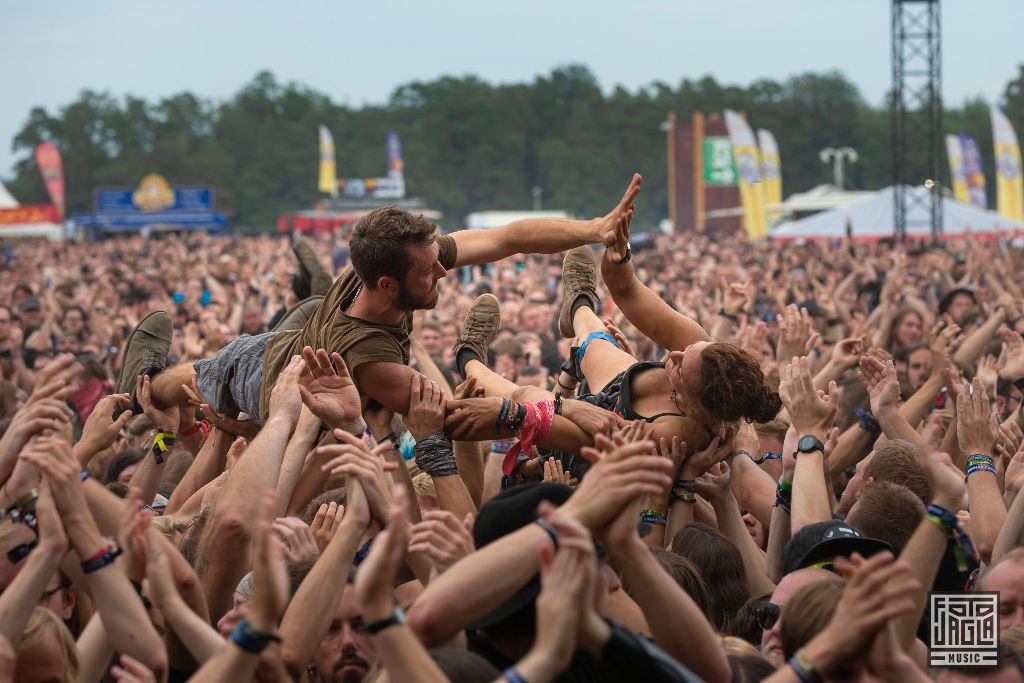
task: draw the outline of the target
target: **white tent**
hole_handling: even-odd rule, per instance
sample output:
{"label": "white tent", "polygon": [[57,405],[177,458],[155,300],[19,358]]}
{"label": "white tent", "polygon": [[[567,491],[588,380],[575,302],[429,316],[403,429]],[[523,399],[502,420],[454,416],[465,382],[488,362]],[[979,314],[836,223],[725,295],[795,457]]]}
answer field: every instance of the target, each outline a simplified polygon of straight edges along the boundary
{"label": "white tent", "polygon": [[16,208],[21,205],[10,193],[1,181],[0,184],[0,209],[11,208]]}
{"label": "white tent", "polygon": [[[892,236],[894,229],[894,187],[888,187],[848,205],[813,215],[803,219],[781,224],[772,232],[774,239],[807,239],[842,238],[845,234],[845,224],[850,221],[855,239],[875,239]],[[1014,222],[994,212],[979,209],[943,196],[943,235],[960,235],[968,230],[974,235],[1011,234],[1024,229],[1024,223]],[[918,201],[908,196],[907,237],[925,238],[930,236],[930,218],[925,187],[906,188]]]}
{"label": "white tent", "polygon": [[[47,223],[22,223],[0,224],[0,239],[44,238],[53,241],[62,241],[65,236],[64,226],[58,224],[46,222]],[[0,209],[11,209],[19,207],[20,203],[13,197],[4,185],[0,182]]]}

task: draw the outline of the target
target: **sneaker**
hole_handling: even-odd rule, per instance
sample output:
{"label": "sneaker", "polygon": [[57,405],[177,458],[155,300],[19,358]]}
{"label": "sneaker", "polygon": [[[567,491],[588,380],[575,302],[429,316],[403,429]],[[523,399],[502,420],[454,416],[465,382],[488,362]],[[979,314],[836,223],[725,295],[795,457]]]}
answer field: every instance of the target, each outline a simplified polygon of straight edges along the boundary
{"label": "sneaker", "polygon": [[[154,376],[166,367],[167,357],[171,349],[173,327],[171,317],[166,311],[155,311],[146,316],[135,328],[126,340],[121,357],[120,372],[117,382],[115,393],[130,393],[130,408],[135,415],[143,412],[136,399],[136,378],[140,375]],[[117,408],[114,415],[115,419],[124,409]]]}
{"label": "sneaker", "polygon": [[500,324],[500,304],[497,298],[491,294],[487,293],[478,297],[467,314],[459,337],[453,348],[453,352],[460,375],[465,379],[464,365],[458,363],[459,354],[464,348],[473,352],[479,360],[486,363],[488,358],[488,350]]}
{"label": "sneaker", "polygon": [[333,284],[333,279],[323,268],[311,243],[304,238],[300,237],[293,246],[293,251],[299,263],[300,269],[300,279],[309,282],[309,296],[322,296],[326,294]]}
{"label": "sneaker", "polygon": [[324,297],[322,296],[312,296],[300,302],[286,312],[270,331],[274,332],[289,331],[302,329],[308,321]]}
{"label": "sneaker", "polygon": [[581,296],[585,298],[590,307],[597,313],[600,309],[600,302],[596,289],[596,264],[592,250],[586,246],[581,246],[569,251],[564,258],[562,278],[565,290],[565,295],[558,322],[560,334],[565,338],[571,338],[575,336],[573,324],[573,306]]}

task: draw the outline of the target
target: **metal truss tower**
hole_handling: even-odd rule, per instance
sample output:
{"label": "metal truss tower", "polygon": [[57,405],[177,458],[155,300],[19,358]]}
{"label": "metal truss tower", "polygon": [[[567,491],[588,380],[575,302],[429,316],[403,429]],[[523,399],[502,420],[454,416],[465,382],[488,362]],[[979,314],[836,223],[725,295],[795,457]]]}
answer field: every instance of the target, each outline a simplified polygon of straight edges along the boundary
{"label": "metal truss tower", "polygon": [[[900,242],[906,238],[908,225],[929,224],[932,237],[936,238],[942,231],[943,125],[943,109],[941,91],[941,29],[939,0],[892,0],[891,16],[892,34],[892,95],[891,108],[895,235]],[[917,189],[923,184],[928,191],[924,194]]]}

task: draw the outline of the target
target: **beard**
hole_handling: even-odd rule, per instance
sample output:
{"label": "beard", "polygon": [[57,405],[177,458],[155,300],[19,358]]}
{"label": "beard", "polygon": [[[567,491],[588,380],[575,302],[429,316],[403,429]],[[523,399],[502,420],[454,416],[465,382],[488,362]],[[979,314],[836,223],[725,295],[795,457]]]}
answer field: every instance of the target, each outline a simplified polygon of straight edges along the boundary
{"label": "beard", "polygon": [[433,296],[426,300],[413,297],[407,289],[401,284],[395,300],[395,304],[399,309],[410,312],[417,310],[430,310],[435,308],[438,302],[439,294],[436,285],[433,289]]}

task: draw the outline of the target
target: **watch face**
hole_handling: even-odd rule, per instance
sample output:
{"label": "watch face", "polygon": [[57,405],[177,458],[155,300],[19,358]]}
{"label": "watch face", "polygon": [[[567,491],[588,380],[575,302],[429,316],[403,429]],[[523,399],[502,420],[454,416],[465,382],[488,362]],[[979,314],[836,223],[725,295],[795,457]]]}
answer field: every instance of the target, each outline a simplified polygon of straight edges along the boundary
{"label": "watch face", "polygon": [[809,452],[817,450],[823,450],[823,445],[819,439],[812,435],[806,435],[808,436],[801,437],[798,443],[798,450],[801,452]]}

